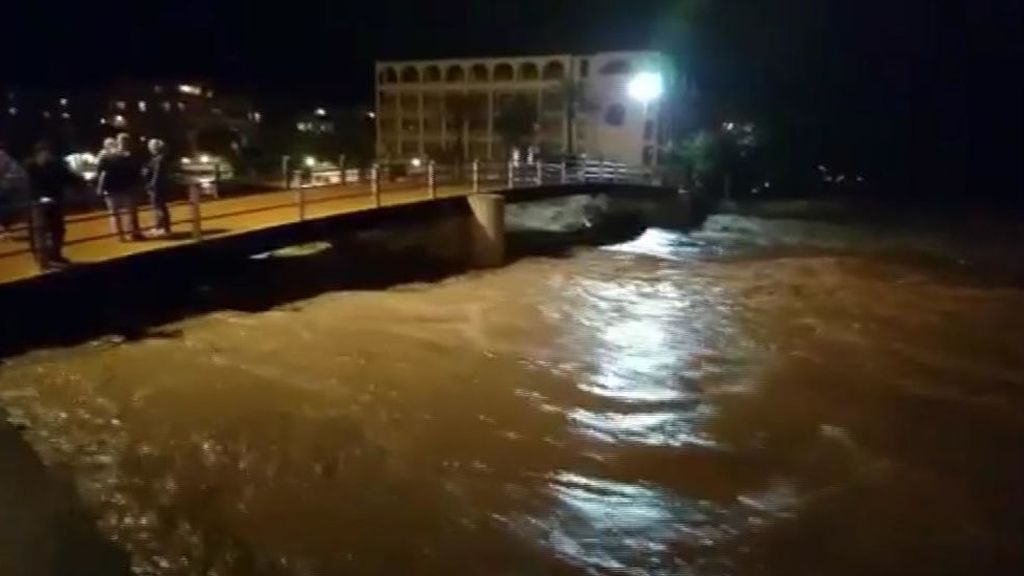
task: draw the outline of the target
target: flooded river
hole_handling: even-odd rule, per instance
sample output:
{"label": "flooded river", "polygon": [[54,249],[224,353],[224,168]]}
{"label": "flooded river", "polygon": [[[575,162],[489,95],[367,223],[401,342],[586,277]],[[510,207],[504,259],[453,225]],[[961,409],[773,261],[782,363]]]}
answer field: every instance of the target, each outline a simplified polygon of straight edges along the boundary
{"label": "flooded river", "polygon": [[[67,479],[101,536],[117,543],[138,575],[262,575],[409,574],[851,575],[1020,574],[1024,563],[1024,289],[947,269],[914,241],[834,224],[717,215],[692,234],[652,228],[626,244],[577,250],[566,258],[524,258],[505,268],[381,290],[333,291],[259,312],[215,311],[160,327],[136,342],[106,338],[69,348],[40,350],[7,359],[0,373],[0,408],[52,474]],[[0,544],[0,553],[23,553],[7,574],[47,574],[44,557],[62,552],[40,537],[23,536],[23,544]]]}

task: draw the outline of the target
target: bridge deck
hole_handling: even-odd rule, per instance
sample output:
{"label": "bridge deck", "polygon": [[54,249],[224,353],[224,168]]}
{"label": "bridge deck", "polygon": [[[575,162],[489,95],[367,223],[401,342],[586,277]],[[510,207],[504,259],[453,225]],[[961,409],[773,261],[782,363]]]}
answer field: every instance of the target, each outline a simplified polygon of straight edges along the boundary
{"label": "bridge deck", "polygon": [[[190,206],[186,201],[170,205],[174,232],[169,239],[153,239],[136,242],[121,242],[111,234],[110,223],[105,211],[96,211],[68,216],[65,256],[75,264],[82,265],[121,258],[133,254],[164,249],[194,241],[191,236],[192,224]],[[288,190],[209,200],[201,203],[203,238],[219,238],[294,223],[299,219],[296,190]],[[312,220],[375,209],[375,200],[368,184],[351,185],[305,189],[305,220]],[[29,247],[27,230],[23,227],[14,231],[11,238],[0,241],[0,285],[40,275]],[[431,201],[429,190],[419,183],[405,186],[383,187],[380,194],[381,206],[393,206]],[[437,198],[464,196],[472,192],[470,185],[437,186]],[[145,229],[152,224],[152,212],[143,208],[140,212],[141,226]]]}

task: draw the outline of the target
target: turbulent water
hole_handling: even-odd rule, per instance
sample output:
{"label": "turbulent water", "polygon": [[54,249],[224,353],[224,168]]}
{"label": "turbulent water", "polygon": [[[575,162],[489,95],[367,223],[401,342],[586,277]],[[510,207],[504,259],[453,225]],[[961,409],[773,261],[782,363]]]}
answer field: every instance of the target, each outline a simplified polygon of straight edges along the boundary
{"label": "turbulent water", "polygon": [[47,466],[70,479],[101,534],[129,552],[134,571],[153,575],[514,574],[712,575],[717,574],[1020,574],[1024,558],[1024,290],[942,266],[944,246],[842,225],[719,215],[693,234],[652,229],[628,244],[581,250],[566,258],[525,258],[503,269],[377,291],[337,291],[256,314],[224,310],[165,326],[137,343],[106,339],[68,349],[37,351],[7,361],[0,373],[0,404]]}

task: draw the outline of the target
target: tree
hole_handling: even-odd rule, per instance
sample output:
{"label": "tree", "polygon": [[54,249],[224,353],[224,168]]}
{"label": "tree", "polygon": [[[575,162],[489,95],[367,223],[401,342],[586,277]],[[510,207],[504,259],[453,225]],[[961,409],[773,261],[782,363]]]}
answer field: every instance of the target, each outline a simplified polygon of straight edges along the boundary
{"label": "tree", "polygon": [[589,98],[586,92],[585,85],[582,81],[569,79],[561,84],[560,89],[561,97],[564,109],[564,113],[568,127],[568,140],[566,144],[567,154],[575,154],[577,137],[576,132],[577,119],[581,115],[593,112],[596,106]]}
{"label": "tree", "polygon": [[[468,94],[462,93],[452,93],[445,96],[443,106],[443,114],[447,125],[456,126],[455,149],[454,159],[458,162],[466,161],[468,155],[466,148],[465,134],[468,130],[468,126],[471,113],[472,104]],[[447,150],[447,141],[443,145]]]}
{"label": "tree", "polygon": [[517,147],[531,143],[536,132],[539,116],[536,104],[530,101],[526,96],[519,94],[501,103],[494,125],[495,130],[509,148]]}

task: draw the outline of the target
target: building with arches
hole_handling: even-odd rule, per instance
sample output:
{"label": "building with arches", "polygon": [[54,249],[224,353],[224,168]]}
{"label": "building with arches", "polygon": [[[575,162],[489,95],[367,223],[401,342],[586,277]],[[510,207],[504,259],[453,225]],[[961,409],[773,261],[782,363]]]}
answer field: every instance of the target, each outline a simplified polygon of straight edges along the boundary
{"label": "building with arches", "polygon": [[378,157],[394,159],[431,158],[443,161],[475,159],[497,161],[508,159],[511,152],[495,126],[504,106],[515,100],[536,108],[536,119],[531,140],[547,155],[576,154],[634,164],[654,165],[666,138],[665,121],[667,117],[665,97],[645,103],[631,98],[627,86],[637,73],[656,72],[667,80],[672,77],[672,65],[665,56],[655,52],[606,52],[587,55],[546,55],[525,57],[452,59],[424,61],[385,61],[376,63],[376,146]]}

